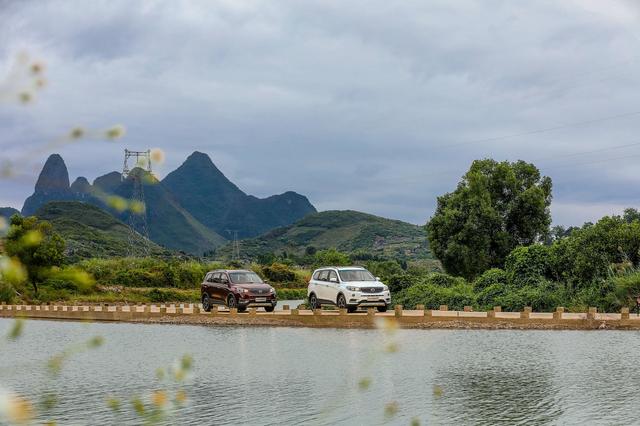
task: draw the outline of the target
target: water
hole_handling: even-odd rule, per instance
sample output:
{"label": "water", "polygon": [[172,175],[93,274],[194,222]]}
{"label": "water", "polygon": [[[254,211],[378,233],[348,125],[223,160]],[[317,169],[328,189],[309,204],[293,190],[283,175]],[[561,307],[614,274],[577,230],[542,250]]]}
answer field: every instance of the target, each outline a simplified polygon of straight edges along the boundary
{"label": "water", "polygon": [[[640,334],[636,332],[596,331],[534,331],[398,330],[392,337],[380,330],[348,330],[257,327],[253,328],[35,321],[26,322],[23,336],[16,342],[1,343],[0,384],[38,401],[49,388],[63,396],[50,417],[62,424],[137,424],[141,422],[130,410],[116,417],[104,402],[109,394],[126,400],[164,387],[155,377],[156,368],[168,366],[187,352],[194,356],[194,376],[185,384],[190,403],[166,420],[165,424],[268,425],[310,424],[332,425],[409,424],[414,417],[424,424],[629,424],[637,421],[640,402],[638,367],[640,363]],[[99,334],[106,339],[102,347],[71,356],[55,382],[48,377],[45,366],[50,356]],[[396,401],[398,410],[394,416],[385,416],[385,404]],[[14,321],[1,319],[0,332],[5,336]],[[362,378],[371,378],[371,386],[363,391],[357,384]],[[397,344],[396,353],[384,352],[386,346]]]}

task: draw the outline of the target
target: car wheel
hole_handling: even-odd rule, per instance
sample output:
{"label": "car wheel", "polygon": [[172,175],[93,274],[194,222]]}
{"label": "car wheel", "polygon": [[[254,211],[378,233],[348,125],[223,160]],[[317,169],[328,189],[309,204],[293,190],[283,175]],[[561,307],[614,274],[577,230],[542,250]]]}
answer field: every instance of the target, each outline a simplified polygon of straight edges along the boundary
{"label": "car wheel", "polygon": [[347,308],[347,304],[345,296],[343,294],[339,294],[337,300],[337,306],[338,308],[343,309]]}
{"label": "car wheel", "polygon": [[203,310],[207,312],[210,312],[212,309],[212,303],[210,298],[208,294],[205,293],[203,296],[202,301]]}
{"label": "car wheel", "polygon": [[378,306],[377,308],[378,312],[386,312],[387,310],[387,306]]}
{"label": "car wheel", "polygon": [[319,307],[318,299],[314,293],[311,293],[309,296],[309,308],[312,310],[318,309]]}
{"label": "car wheel", "polygon": [[275,308],[274,306],[268,306],[264,308],[266,312],[273,312]]}
{"label": "car wheel", "polygon": [[226,304],[229,309],[233,308],[237,308],[237,301],[235,297],[236,296],[230,295],[227,297]]}

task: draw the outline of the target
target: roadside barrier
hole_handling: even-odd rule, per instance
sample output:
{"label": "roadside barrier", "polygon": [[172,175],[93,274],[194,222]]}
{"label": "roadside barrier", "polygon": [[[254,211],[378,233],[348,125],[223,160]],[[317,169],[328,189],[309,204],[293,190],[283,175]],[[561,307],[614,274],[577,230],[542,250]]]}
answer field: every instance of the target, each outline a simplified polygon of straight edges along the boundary
{"label": "roadside barrier", "polygon": [[24,318],[93,321],[155,322],[227,325],[258,325],[349,328],[370,328],[375,326],[378,318],[387,318],[398,322],[402,328],[506,328],[529,329],[640,329],[640,317],[636,314],[630,314],[628,308],[623,308],[620,313],[600,313],[593,307],[582,313],[570,313],[560,306],[553,312],[533,312],[529,306],[521,312],[503,312],[499,305],[487,312],[475,312],[469,307],[462,311],[451,311],[444,305],[437,310],[426,309],[421,305],[410,311],[397,304],[392,311],[382,313],[372,308],[354,313],[347,313],[346,309],[332,310],[317,309],[312,311],[300,307],[269,312],[252,308],[245,312],[238,312],[236,308],[228,309],[222,306],[214,306],[211,312],[205,312],[199,304],[153,304],[149,305],[135,304],[118,304],[66,305],[57,303],[38,305],[9,305],[2,303],[0,307],[0,317],[8,318],[17,317]]}

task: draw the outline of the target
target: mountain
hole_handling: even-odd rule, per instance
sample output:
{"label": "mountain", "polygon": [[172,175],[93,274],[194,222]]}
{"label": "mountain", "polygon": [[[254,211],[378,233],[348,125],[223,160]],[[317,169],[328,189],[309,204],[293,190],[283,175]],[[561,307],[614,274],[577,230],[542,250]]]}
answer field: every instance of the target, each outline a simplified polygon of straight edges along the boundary
{"label": "mountain", "polygon": [[[145,239],[139,234],[131,234],[129,227],[103,210],[90,204],[76,201],[53,201],[43,205],[34,213],[41,219],[49,221],[55,230],[65,239],[69,258],[73,261],[85,258],[100,257],[126,256],[131,254],[135,256],[144,254],[143,247],[148,247],[149,253],[153,255],[161,254],[165,251],[156,244]],[[134,243],[132,247],[133,253],[129,253],[130,237]]]}
{"label": "mountain", "polygon": [[[180,167],[166,176],[162,181],[163,186],[174,195],[176,201],[204,225],[223,235],[229,230],[237,230],[240,238],[254,237],[276,227],[288,225],[305,216],[316,211],[307,198],[294,192],[287,192],[262,199],[246,194],[230,181],[225,176],[214,164],[208,155],[194,151]],[[256,169],[255,174],[264,173]]]}
{"label": "mountain", "polygon": [[38,178],[34,192],[24,203],[22,214],[26,216],[35,214],[38,208],[51,201],[82,201],[105,210],[124,223],[129,223],[129,213],[115,208],[122,200],[115,199],[114,194],[127,200],[133,197],[136,175],[141,183],[146,207],[145,215],[150,239],[158,244],[168,248],[199,255],[225,244],[228,229],[237,231],[239,237],[253,237],[279,226],[288,225],[308,214],[316,211],[305,197],[294,192],[288,192],[261,199],[246,194],[224,176],[205,153],[194,152],[181,166],[160,182],[156,178],[140,169],[135,169],[126,180],[116,171],[96,178],[91,185],[85,177],[78,177],[71,185],[68,171],[63,159],[57,154],[51,155],[47,160]]}
{"label": "mountain", "polygon": [[15,214],[20,214],[20,213],[17,209],[10,207],[0,207],[0,217],[2,217],[8,220]]}
{"label": "mountain", "polygon": [[[431,258],[426,233],[423,227],[396,220],[388,219],[355,211],[327,211],[309,215],[291,225],[273,230],[259,237],[240,241],[240,252],[242,257],[254,259],[260,254],[286,252],[290,254],[303,255],[308,246],[318,250],[334,248],[347,253],[364,252],[374,255],[404,259],[422,259]],[[217,250],[217,254],[223,257],[231,253],[232,245],[230,244]]]}
{"label": "mountain", "polygon": [[[226,243],[226,239],[202,224],[178,204],[162,184],[150,174],[136,167],[127,178],[112,190],[114,194],[126,199],[131,199],[134,193],[135,179],[137,178],[142,185],[146,207],[146,215],[148,232],[151,240],[168,248],[200,255]],[[127,222],[131,213],[125,212],[119,214],[115,212],[121,220]]]}
{"label": "mountain", "polygon": [[22,209],[22,215],[27,216],[33,215],[38,208],[43,204],[49,201],[56,200],[74,200],[75,198],[70,188],[69,177],[67,168],[61,156],[57,154],[53,154],[47,160],[36,182],[34,194],[26,199]]}
{"label": "mountain", "polygon": [[0,237],[5,236],[8,231],[8,227],[10,218],[15,214],[19,214],[20,212],[14,208],[8,207],[0,207],[0,216],[4,221],[0,220]]}

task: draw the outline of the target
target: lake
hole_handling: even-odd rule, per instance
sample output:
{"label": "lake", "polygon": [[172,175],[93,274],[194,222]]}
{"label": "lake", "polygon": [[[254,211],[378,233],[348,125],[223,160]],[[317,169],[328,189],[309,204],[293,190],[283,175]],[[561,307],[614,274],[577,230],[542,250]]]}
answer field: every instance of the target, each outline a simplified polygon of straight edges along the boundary
{"label": "lake", "polygon": [[[595,331],[419,330],[336,330],[332,329],[220,327],[111,323],[56,322],[31,320],[25,322],[23,334],[16,342],[1,342],[0,385],[38,402],[51,390],[59,395],[59,402],[43,420],[55,419],[60,424],[138,424],[142,421],[129,408],[129,400],[136,395],[146,398],[153,390],[168,389],[171,396],[178,387],[156,379],[156,369],[171,366],[186,353],[193,356],[192,376],[183,383],[188,402],[163,420],[163,424],[270,425],[308,424],[329,425],[409,424],[416,418],[423,424],[628,424],[637,421],[640,398],[636,375],[640,361],[640,336],[639,332]],[[48,359],[97,335],[105,338],[103,346],[71,354],[54,380],[46,367]],[[116,412],[106,406],[108,396],[124,400],[122,410]],[[6,336],[14,321],[0,318],[0,333]]]}

